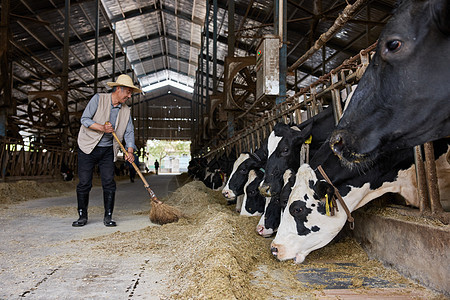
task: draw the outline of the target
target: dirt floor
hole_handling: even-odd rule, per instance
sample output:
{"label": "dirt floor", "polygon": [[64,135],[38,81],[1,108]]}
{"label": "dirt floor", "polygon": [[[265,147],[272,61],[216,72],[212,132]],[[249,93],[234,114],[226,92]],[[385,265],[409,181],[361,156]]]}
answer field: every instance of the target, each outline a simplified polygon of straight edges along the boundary
{"label": "dirt floor", "polygon": [[[161,226],[150,223],[148,200],[118,204],[115,213],[119,227],[106,229],[101,222],[101,190],[98,186],[91,192],[93,200],[89,210],[89,224],[80,229],[69,226],[76,216],[74,193],[76,182],[40,183],[28,182],[0,183],[0,235],[2,242],[0,246],[0,299],[28,298],[33,299],[105,299],[446,299],[444,295],[437,294],[402,276],[375,260],[370,260],[362,249],[353,239],[345,238],[312,253],[303,264],[295,265],[292,261],[280,262],[271,255],[269,248],[271,240],[258,236],[255,231],[258,218],[239,217],[232,206],[228,206],[220,192],[212,191],[196,180],[192,182],[184,174],[177,176],[150,176],[150,185],[157,180],[171,180],[163,185],[172,186],[174,180],[179,187],[162,200],[169,205],[180,208],[186,217],[177,222]],[[118,185],[121,198],[146,198],[145,191],[138,183],[131,184],[124,178]]]}

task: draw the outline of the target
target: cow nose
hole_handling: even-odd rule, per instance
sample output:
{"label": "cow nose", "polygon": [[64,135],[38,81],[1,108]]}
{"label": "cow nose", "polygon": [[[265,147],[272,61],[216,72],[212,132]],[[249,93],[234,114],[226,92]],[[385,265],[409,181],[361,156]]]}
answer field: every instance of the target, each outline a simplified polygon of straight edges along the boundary
{"label": "cow nose", "polygon": [[278,249],[275,247],[271,247],[271,252],[276,258],[278,254]]}
{"label": "cow nose", "polygon": [[229,193],[227,192],[229,191],[223,191],[222,194],[225,198],[228,198]]}
{"label": "cow nose", "polygon": [[338,131],[333,133],[330,139],[330,146],[333,152],[338,155],[341,156],[344,150],[345,145],[344,140],[344,134],[340,131]]}
{"label": "cow nose", "polygon": [[259,235],[262,235],[264,230],[264,226],[260,225],[257,225],[256,230]]}

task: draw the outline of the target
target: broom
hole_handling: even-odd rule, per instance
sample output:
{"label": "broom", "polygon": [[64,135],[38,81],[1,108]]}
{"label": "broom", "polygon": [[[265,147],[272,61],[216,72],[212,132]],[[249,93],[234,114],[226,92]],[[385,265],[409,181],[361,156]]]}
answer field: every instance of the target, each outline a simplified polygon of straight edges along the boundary
{"label": "broom", "polygon": [[[170,206],[158,200],[155,194],[151,189],[148,183],[139,169],[136,164],[132,161],[132,165],[143,182],[145,187],[151,198],[151,203],[150,218],[151,222],[156,223],[161,225],[169,223],[176,222],[183,216],[182,212],[178,209]],[[120,146],[124,154],[128,156],[128,153],[118,138],[114,130],[112,133],[115,139]]]}

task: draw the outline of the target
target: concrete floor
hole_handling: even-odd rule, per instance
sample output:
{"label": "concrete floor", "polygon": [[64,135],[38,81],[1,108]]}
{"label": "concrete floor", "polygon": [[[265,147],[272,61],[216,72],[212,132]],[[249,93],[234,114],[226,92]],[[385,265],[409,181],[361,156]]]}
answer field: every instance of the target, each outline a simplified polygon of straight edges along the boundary
{"label": "concrete floor", "polygon": [[[151,248],[143,253],[129,252],[122,246],[136,241],[125,240],[124,244],[113,243],[115,238],[120,239],[121,233],[130,232],[127,236],[140,237],[135,231],[154,225],[149,221],[148,214],[150,207],[148,194],[139,178],[133,183],[126,180],[117,182],[116,204],[113,219],[118,222],[118,227],[104,227],[103,222],[103,203],[101,187],[94,187],[90,195],[89,223],[81,228],[71,227],[72,222],[77,219],[75,190],[70,196],[31,200],[0,208],[0,299],[148,299],[168,299],[167,293],[173,289],[174,275],[173,269],[177,261],[169,263],[172,256],[170,252],[160,253]],[[298,282],[316,284],[327,275],[327,284],[341,283],[324,288],[318,296],[298,295],[286,299],[446,299],[430,297],[430,293],[423,289],[409,289],[407,294],[379,278],[375,281],[365,281],[362,289],[350,289],[342,285],[346,279],[345,274],[318,269],[309,271],[306,275],[300,272],[297,276]],[[145,177],[158,198],[164,198],[183,184],[175,175],[153,175]],[[117,249],[113,249],[114,245],[122,245]],[[311,276],[311,272],[317,273],[317,277]]]}
{"label": "concrete floor", "polygon": [[[83,251],[80,241],[119,232],[127,232],[141,229],[153,225],[149,220],[147,213],[150,209],[149,196],[138,176],[135,182],[125,181],[117,182],[116,202],[113,218],[117,223],[118,227],[104,227],[103,222],[103,200],[101,187],[94,187],[90,193],[89,220],[86,226],[79,228],[70,226],[72,222],[77,219],[75,191],[71,196],[32,200],[14,204],[0,210],[0,299],[128,299],[132,296],[136,299],[158,299],[158,289],[164,289],[164,278],[157,278],[162,276],[151,272],[143,272],[143,265],[153,262],[135,257],[125,257],[121,260],[109,261],[97,256],[91,256]],[[175,175],[154,175],[145,177],[158,198],[162,198],[177,189],[179,185]],[[54,210],[64,211],[63,216],[53,217],[46,213],[41,215],[35,212]],[[79,257],[64,260],[64,255],[71,255],[80,252]],[[136,285],[140,277],[140,286]],[[144,283],[147,276],[148,284]],[[58,260],[51,259],[58,256]],[[154,283],[160,279],[159,284]],[[140,290],[145,291],[141,295]]]}

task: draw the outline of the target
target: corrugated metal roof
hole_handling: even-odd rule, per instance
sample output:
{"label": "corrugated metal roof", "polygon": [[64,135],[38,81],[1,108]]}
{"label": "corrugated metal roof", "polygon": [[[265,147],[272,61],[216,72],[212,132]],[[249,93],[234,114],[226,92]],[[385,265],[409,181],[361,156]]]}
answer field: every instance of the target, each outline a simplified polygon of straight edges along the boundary
{"label": "corrugated metal roof", "polygon": [[[109,90],[105,83],[124,72],[129,73],[143,87],[168,80],[193,88],[195,83],[207,9],[207,0],[100,0],[97,77],[99,92]],[[11,36],[10,57],[13,62],[13,99],[17,104],[11,121],[35,136],[57,131],[61,132],[66,124],[57,129],[36,126],[31,120],[28,109],[29,93],[33,91],[61,91],[61,80],[63,56],[65,0],[18,0],[11,3],[11,17],[10,26]],[[329,71],[376,40],[393,7],[394,0],[371,0],[326,44],[325,59],[325,70],[322,69],[322,51],[318,52],[299,67],[298,73],[300,80],[299,87],[306,86],[325,72]],[[69,92],[68,108],[72,124],[94,93],[95,75],[95,46],[96,2],[92,0],[72,0],[70,9]],[[287,0],[288,19],[287,24],[287,61],[289,66],[305,53],[320,34],[328,30],[338,15],[349,1],[343,0]],[[234,25],[236,32],[235,56],[246,56],[255,55],[256,48],[263,34],[274,34],[273,24],[274,0],[238,0],[234,1],[235,11]],[[219,93],[223,90],[224,61],[228,51],[228,0],[218,0],[217,21],[218,36],[216,53],[218,61],[217,70]],[[133,101],[134,112],[146,112],[145,105],[154,98],[163,99],[152,91],[135,97]],[[172,86],[167,89],[184,100],[193,97]],[[288,89],[293,89],[294,76],[287,76]],[[212,55],[213,44],[211,39],[209,45],[209,61]],[[140,131],[146,134],[142,139],[151,138],[151,131]],[[213,25],[211,21],[207,36],[212,37]],[[35,114],[47,113],[43,105],[42,111]],[[212,75],[212,61],[208,72]],[[113,46],[114,33],[118,36]],[[210,76],[210,93],[213,80]],[[212,20],[212,4],[209,15]],[[54,117],[59,118],[58,111]]]}

